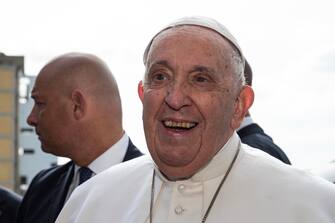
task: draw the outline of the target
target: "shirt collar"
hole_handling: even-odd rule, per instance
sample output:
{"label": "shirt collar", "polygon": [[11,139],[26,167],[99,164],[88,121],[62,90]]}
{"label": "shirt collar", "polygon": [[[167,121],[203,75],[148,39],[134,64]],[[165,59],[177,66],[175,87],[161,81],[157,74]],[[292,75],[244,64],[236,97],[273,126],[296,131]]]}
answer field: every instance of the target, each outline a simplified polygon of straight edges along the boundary
{"label": "shirt collar", "polygon": [[[114,165],[121,163],[123,160],[127,150],[129,142],[129,138],[125,132],[119,141],[118,141],[114,144],[107,150],[98,157],[88,165],[88,169],[89,168],[95,173],[93,174],[97,174],[105,170]],[[80,167],[76,165],[75,166],[75,173],[78,173],[77,172]]]}

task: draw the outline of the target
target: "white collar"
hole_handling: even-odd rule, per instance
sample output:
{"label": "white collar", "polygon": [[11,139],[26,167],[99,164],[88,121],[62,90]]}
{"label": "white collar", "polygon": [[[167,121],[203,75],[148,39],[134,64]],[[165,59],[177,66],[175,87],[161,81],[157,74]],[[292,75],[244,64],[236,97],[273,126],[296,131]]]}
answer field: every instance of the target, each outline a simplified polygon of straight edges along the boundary
{"label": "white collar", "polygon": [[[237,134],[235,131],[233,134],[227,142],[219,151],[209,162],[209,163],[190,178],[185,181],[190,181],[195,182],[204,181],[212,179],[222,175],[226,172],[228,168],[231,163],[240,143],[240,139]],[[162,173],[158,170],[156,172],[159,177],[164,182],[169,182]],[[157,167],[155,164],[155,168],[157,169]]]}
{"label": "white collar", "polygon": [[[98,157],[87,166],[95,173],[93,174],[97,174],[105,170],[114,165],[118,164],[122,162],[125,156],[128,146],[129,142],[129,138],[125,132],[119,141],[118,141],[114,144],[107,150]],[[80,167],[76,165],[75,166],[75,172],[77,172]]]}

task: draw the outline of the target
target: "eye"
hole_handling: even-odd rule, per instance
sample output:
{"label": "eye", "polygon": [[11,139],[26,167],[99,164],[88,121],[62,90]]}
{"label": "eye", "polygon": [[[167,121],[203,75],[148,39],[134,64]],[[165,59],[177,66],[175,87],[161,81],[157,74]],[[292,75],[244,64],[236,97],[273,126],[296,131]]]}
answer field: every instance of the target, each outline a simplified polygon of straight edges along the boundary
{"label": "eye", "polygon": [[212,78],[211,79],[210,75],[202,73],[199,73],[195,74],[191,76],[191,80],[194,84],[199,85],[209,84],[214,82]]}
{"label": "eye", "polygon": [[204,82],[208,82],[211,80],[209,78],[205,76],[198,75],[193,78],[195,82],[203,83]]}
{"label": "eye", "polygon": [[152,78],[153,81],[163,81],[168,79],[167,75],[166,75],[162,73],[157,73],[153,75]]}
{"label": "eye", "polygon": [[151,73],[153,74],[149,74],[147,83],[145,84],[149,87],[158,87],[163,86],[169,82],[170,78],[169,74],[168,74],[165,72],[158,71],[156,72]]}
{"label": "eye", "polygon": [[216,88],[217,87],[217,83],[210,74],[201,72],[197,72],[192,75],[191,74],[190,81],[193,86],[199,90],[206,91],[210,91]]}

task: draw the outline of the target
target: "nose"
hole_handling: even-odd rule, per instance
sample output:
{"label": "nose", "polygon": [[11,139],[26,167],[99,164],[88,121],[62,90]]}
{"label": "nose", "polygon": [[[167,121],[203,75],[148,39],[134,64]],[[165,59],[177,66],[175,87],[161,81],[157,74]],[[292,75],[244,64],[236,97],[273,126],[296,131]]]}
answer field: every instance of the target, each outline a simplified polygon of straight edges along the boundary
{"label": "nose", "polygon": [[35,112],[35,105],[32,110],[28,116],[26,121],[28,125],[32,126],[36,126],[37,124],[37,118]]}
{"label": "nose", "polygon": [[182,84],[175,83],[171,83],[167,88],[167,94],[165,98],[165,101],[168,106],[174,110],[179,110],[184,107],[187,106],[191,105],[191,93],[189,90],[189,88],[186,83],[180,83]]}

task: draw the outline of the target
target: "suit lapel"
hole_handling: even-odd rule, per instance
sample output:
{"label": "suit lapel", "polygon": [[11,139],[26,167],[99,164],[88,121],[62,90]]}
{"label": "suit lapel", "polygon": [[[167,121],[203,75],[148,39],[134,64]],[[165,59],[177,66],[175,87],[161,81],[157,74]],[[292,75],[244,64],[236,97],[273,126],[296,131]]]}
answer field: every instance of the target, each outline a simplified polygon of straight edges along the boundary
{"label": "suit lapel", "polygon": [[[55,188],[50,194],[50,205],[48,211],[48,216],[54,220],[56,220],[56,219],[62,208],[65,202],[69,187],[72,181],[74,173],[74,163],[71,161],[64,166],[64,170],[59,174]],[[129,141],[128,146],[123,162],[124,162],[129,160],[143,155],[134,145],[131,141],[129,138]]]}
{"label": "suit lapel", "polygon": [[49,210],[49,216],[53,216],[55,220],[56,219],[62,208],[65,202],[65,201],[68,191],[70,184],[71,184],[74,173],[74,165],[72,161],[71,161],[68,166],[66,171],[62,172],[59,176],[55,189],[52,195],[50,195],[52,199],[52,202],[50,203]]}
{"label": "suit lapel", "polygon": [[143,155],[144,154],[140,152],[134,145],[130,139],[129,137],[129,139],[128,147],[123,161],[124,162],[125,162],[132,159]]}

